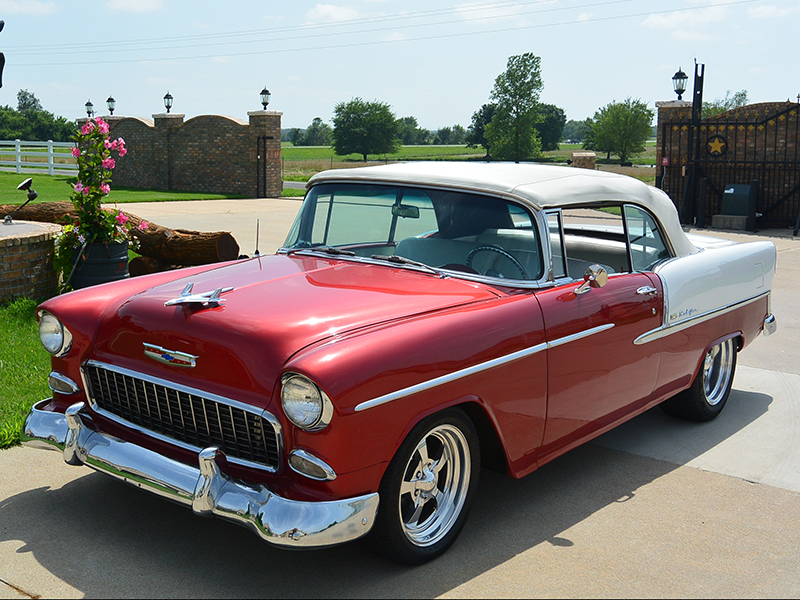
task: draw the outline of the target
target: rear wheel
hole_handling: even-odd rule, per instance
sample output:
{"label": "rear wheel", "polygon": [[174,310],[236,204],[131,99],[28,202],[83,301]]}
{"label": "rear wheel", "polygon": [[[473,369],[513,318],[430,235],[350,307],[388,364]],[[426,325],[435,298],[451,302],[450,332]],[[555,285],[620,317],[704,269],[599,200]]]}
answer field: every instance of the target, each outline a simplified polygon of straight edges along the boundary
{"label": "rear wheel", "polygon": [[421,564],[439,556],[451,546],[463,527],[478,483],[480,467],[480,458],[478,437],[473,424],[464,413],[456,409],[451,409],[425,419],[413,429],[401,446],[387,469],[380,487],[380,507],[370,538],[377,550],[391,559],[409,564]]}
{"label": "rear wheel", "polygon": [[691,387],[660,405],[665,412],[671,415],[699,422],[709,421],[717,416],[722,410],[730,394],[735,371],[737,357],[735,339],[729,339],[711,348],[706,354],[700,369]]}

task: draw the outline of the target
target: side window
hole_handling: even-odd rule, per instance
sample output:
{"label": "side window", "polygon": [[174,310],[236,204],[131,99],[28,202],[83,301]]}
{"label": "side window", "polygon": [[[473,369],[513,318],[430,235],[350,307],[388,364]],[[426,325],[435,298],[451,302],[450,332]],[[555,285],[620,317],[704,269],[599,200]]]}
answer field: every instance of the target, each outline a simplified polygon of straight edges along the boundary
{"label": "side window", "polygon": [[591,206],[562,209],[564,237],[564,249],[566,257],[568,275],[576,280],[583,280],[586,268],[592,265],[600,265],[610,274],[630,272],[629,250],[625,232],[622,205],[609,203],[602,207]]}
{"label": "side window", "polygon": [[561,224],[561,213],[547,213],[547,218],[552,258],[553,276],[556,279],[567,276],[563,246],[563,234]]}
{"label": "side window", "polygon": [[634,271],[645,271],[651,269],[655,263],[670,256],[670,254],[653,217],[642,209],[629,205],[625,205],[625,214],[627,231]]}

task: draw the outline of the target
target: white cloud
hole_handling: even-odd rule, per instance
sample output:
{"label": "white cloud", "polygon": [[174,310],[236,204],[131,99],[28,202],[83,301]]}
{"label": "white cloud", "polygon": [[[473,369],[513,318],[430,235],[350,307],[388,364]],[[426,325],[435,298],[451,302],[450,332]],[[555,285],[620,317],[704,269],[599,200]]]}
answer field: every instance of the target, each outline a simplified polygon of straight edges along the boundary
{"label": "white cloud", "polygon": [[327,23],[342,22],[356,19],[360,16],[357,10],[344,6],[337,6],[329,4],[317,4],[315,7],[306,13],[306,19],[312,23]]}
{"label": "white cloud", "polygon": [[576,19],[577,22],[585,22],[590,21],[593,16],[593,13],[581,13]]}
{"label": "white cloud", "polygon": [[404,41],[408,39],[407,36],[399,32],[394,32],[387,35],[382,36],[381,39],[383,41],[395,42],[396,41]]}
{"label": "white cloud", "polygon": [[121,12],[130,12],[141,13],[154,12],[160,10],[164,7],[163,0],[110,0],[106,3],[106,7],[111,10]]}
{"label": "white cloud", "polygon": [[767,18],[771,19],[782,18],[800,10],[797,8],[779,8],[773,5],[762,5],[760,6],[748,8],[748,16],[754,18]]}
{"label": "white cloud", "polygon": [[725,20],[728,10],[724,7],[715,6],[710,8],[678,11],[664,14],[652,15],[648,16],[642,24],[649,27],[664,29],[677,29],[704,24],[719,22]]}
{"label": "white cloud", "polygon": [[52,2],[42,2],[39,0],[0,0],[0,14],[21,14],[35,16],[40,16],[57,12],[57,6]]}

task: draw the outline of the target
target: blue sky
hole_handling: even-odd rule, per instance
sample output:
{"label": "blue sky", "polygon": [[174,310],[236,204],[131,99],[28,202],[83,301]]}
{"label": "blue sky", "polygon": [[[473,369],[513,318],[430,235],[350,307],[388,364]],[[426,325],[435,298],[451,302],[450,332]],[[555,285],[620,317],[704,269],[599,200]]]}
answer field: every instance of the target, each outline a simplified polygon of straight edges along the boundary
{"label": "blue sky", "polygon": [[752,102],[796,100],[800,90],[800,70],[797,65],[800,2],[791,0],[455,0],[333,0],[329,3],[300,0],[211,1],[193,0],[0,0],[0,18],[6,22],[0,41],[6,59],[0,103],[15,106],[18,89],[33,91],[46,110],[71,119],[83,117],[86,100],[91,100],[100,114],[105,114],[105,99],[112,94],[117,101],[116,115],[147,117],[164,111],[162,98],[168,90],[175,98],[172,111],[186,115],[221,114],[247,120],[247,111],[260,109],[259,92],[266,85],[272,93],[271,109],[283,111],[283,127],[306,127],[317,115],[329,123],[336,103],[356,97],[388,103],[398,117],[415,116],[422,127],[432,129],[459,124],[468,127],[473,113],[488,100],[496,76],[504,70],[509,56],[531,52],[541,57],[544,86],[540,101],[563,107],[569,119],[582,120],[610,102],[637,97],[654,109],[656,101],[675,99],[670,78],[679,67],[692,76],[695,61],[705,64],[705,100],[723,99],[727,91],[747,90]]}

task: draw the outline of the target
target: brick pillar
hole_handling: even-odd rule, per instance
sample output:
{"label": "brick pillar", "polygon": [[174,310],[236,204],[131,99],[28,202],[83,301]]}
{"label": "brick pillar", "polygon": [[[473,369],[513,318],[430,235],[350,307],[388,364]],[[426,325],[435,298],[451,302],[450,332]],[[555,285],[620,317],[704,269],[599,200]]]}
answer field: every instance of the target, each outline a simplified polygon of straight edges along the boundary
{"label": "brick pillar", "polygon": [[253,196],[257,196],[256,181],[256,174],[259,167],[259,158],[257,154],[258,138],[266,137],[266,156],[261,158],[266,160],[265,178],[266,184],[266,197],[276,198],[281,196],[282,188],[281,159],[281,118],[283,113],[278,111],[260,110],[248,112],[250,131],[251,150],[248,154],[253,175]]}
{"label": "brick pillar", "polygon": [[594,170],[596,169],[596,152],[589,152],[584,151],[580,152],[571,152],[571,161],[570,163],[572,167],[589,169]]}
{"label": "brick pillar", "polygon": [[153,144],[157,177],[157,184],[156,189],[173,190],[173,150],[170,134],[171,130],[183,124],[185,115],[180,113],[160,113],[153,114],[155,138]]}
{"label": "brick pillar", "polygon": [[656,102],[656,106],[658,110],[657,123],[656,166],[656,180],[660,181],[665,166],[671,166],[676,167],[681,165],[674,164],[673,153],[676,157],[680,156],[685,158],[688,154],[689,148],[663,148],[663,131],[662,124],[665,122],[681,122],[681,127],[685,126],[688,128],[691,123],[692,101],[677,100],[672,101],[664,101]]}

